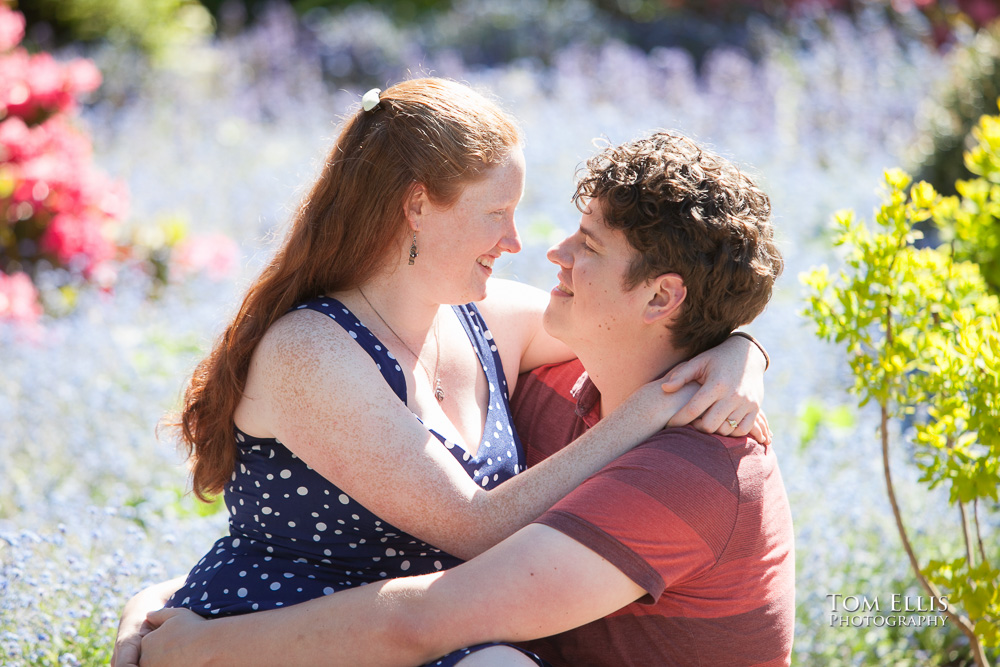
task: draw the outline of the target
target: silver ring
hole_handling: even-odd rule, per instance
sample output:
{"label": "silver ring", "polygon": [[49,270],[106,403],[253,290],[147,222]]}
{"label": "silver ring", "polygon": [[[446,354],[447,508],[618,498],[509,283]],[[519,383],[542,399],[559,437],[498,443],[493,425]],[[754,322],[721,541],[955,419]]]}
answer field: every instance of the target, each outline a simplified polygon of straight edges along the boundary
{"label": "silver ring", "polygon": [[726,420],[729,425],[734,429],[738,428],[739,422],[736,420],[731,418]]}

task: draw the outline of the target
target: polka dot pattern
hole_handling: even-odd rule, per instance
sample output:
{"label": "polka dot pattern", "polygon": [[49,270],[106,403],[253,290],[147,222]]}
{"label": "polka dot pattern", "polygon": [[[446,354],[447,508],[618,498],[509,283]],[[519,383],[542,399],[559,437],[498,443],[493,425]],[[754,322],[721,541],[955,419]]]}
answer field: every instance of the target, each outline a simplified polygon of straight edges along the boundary
{"label": "polka dot pattern", "polygon": [[[382,520],[316,472],[275,439],[256,438],[237,430],[234,436],[239,458],[224,495],[229,512],[230,535],[219,539],[191,571],[183,587],[170,599],[168,606],[185,606],[204,616],[222,616],[280,607],[387,578],[433,572],[452,567],[460,561]],[[478,310],[472,304],[453,307],[485,371],[490,389],[487,425],[476,457],[431,430],[481,488],[491,488],[523,470],[524,452],[513,430],[505,379],[498,355]],[[369,355],[394,393],[405,403],[406,380],[386,348],[347,308],[334,299],[320,298],[299,306],[321,312],[349,332]]]}
{"label": "polka dot pattern", "polygon": [[510,644],[492,643],[473,646],[457,650],[437,660],[427,663],[423,667],[453,667],[457,665],[461,667],[461,661],[470,655],[479,651],[496,646],[506,646],[518,651],[531,659],[541,667],[551,667],[549,664],[534,654]]}

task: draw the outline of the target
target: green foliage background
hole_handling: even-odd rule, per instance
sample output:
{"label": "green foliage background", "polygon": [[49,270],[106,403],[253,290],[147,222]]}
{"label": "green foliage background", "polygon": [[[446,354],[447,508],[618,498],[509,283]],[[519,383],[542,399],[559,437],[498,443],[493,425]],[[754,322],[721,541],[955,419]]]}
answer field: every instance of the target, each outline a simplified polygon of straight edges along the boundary
{"label": "green foliage background", "polygon": [[197,0],[15,0],[15,7],[24,14],[29,26],[46,25],[53,31],[53,39],[57,42],[81,41],[86,42],[106,40],[117,46],[135,48],[155,56],[163,56],[170,47],[186,45],[205,38],[214,31],[215,23],[207,8]]}
{"label": "green foliage background", "polygon": [[[980,266],[969,259],[987,241],[995,239],[1000,198],[1000,116],[982,117],[973,135],[977,143],[964,162],[979,178],[955,184],[960,196],[941,197],[927,181],[911,185],[911,177],[901,170],[886,171],[884,199],[871,230],[848,210],[837,215],[837,244],[846,249],[845,267],[835,279],[824,266],[803,276],[810,297],[806,315],[816,323],[818,336],[845,346],[855,382],[851,391],[860,397],[861,406],[873,401],[883,414],[880,430],[888,491],[899,533],[916,575],[927,595],[948,597],[953,622],[966,634],[979,665],[987,664],[984,650],[1000,648],[1000,574],[997,545],[984,543],[980,523],[980,507],[995,522],[1000,484],[1000,307],[996,296],[988,293]],[[958,519],[951,535],[937,535],[934,547],[916,548],[906,528],[905,508],[898,507],[890,477],[890,420],[913,424],[906,441],[927,488],[945,487]],[[915,226],[932,220],[952,235],[951,242],[936,248],[914,246],[923,235]],[[961,557],[948,556],[949,543],[957,543]]]}

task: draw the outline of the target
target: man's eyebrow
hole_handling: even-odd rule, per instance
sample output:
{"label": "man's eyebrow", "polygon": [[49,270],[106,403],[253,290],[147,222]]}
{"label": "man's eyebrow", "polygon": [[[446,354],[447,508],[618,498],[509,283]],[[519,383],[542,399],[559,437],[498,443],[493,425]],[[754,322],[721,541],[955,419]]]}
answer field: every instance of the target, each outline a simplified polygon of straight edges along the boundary
{"label": "man's eyebrow", "polygon": [[579,232],[596,243],[602,245],[600,238],[592,231],[584,227],[582,222],[579,227]]}

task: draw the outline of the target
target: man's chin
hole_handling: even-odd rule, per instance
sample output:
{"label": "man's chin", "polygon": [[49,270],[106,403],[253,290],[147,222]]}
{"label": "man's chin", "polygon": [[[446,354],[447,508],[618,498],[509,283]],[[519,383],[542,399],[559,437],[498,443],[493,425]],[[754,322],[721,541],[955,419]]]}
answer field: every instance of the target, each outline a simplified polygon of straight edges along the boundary
{"label": "man's chin", "polygon": [[551,336],[556,339],[569,345],[569,341],[565,339],[565,327],[560,326],[558,319],[554,312],[553,303],[552,299],[556,297],[550,297],[550,302],[543,313],[542,320],[543,329]]}

